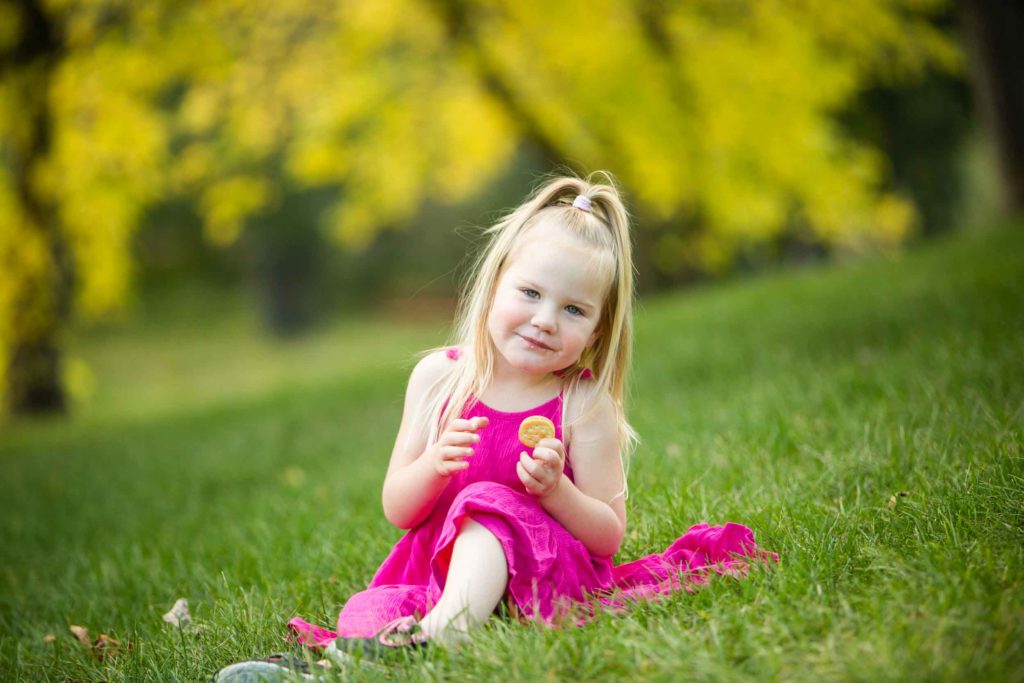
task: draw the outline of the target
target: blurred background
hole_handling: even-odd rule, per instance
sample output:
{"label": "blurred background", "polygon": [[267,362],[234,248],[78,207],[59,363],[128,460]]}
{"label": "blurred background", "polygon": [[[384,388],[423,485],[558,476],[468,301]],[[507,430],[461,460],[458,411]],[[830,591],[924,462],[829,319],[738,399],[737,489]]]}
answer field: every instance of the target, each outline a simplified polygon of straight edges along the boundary
{"label": "blurred background", "polygon": [[111,415],[228,398],[296,382],[443,341],[461,277],[485,227],[524,198],[547,173],[609,170],[618,180],[634,220],[641,296],[715,280],[899,251],[953,230],[976,230],[1024,206],[1024,11],[1018,3],[927,0],[748,0],[638,1],[304,0],[0,0],[0,374],[6,418],[17,415]]}

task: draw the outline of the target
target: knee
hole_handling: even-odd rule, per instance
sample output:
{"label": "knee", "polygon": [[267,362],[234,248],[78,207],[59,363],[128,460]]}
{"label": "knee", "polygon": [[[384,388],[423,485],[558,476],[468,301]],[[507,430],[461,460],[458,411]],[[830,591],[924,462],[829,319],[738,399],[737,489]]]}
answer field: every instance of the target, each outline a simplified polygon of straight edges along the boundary
{"label": "knee", "polygon": [[459,528],[458,536],[462,536],[466,535],[481,538],[491,537],[498,543],[497,537],[485,526],[470,516],[465,516],[462,521]]}
{"label": "knee", "polygon": [[468,516],[463,519],[455,540],[457,546],[464,548],[466,552],[480,560],[486,557],[500,558],[507,568],[507,560],[504,546],[498,536],[484,525]]}

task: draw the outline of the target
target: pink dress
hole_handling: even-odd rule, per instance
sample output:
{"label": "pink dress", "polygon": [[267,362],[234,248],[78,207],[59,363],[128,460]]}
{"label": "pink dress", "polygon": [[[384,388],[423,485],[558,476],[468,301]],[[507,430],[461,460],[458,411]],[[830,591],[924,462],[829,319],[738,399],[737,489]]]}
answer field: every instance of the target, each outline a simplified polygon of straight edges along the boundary
{"label": "pink dress", "polygon": [[[632,600],[653,598],[704,582],[708,571],[743,573],[749,566],[744,558],[778,558],[757,548],[750,528],[729,522],[723,526],[694,525],[664,552],[616,566],[610,557],[594,556],[542,507],[536,498],[526,492],[515,471],[519,454],[524,448],[517,437],[520,423],[527,415],[546,415],[556,426],[556,437],[561,439],[562,395],[539,406],[520,412],[501,412],[477,401],[462,417],[486,416],[490,424],[479,432],[480,438],[468,468],[453,475],[428,518],[401,538],[375,574],[367,589],[350,597],[338,616],[336,632],[293,618],[288,624],[301,642],[314,647],[324,646],[337,637],[369,637],[400,616],[424,616],[442,595],[454,542],[462,521],[469,516],[492,532],[503,545],[509,570],[506,598],[510,609],[524,618],[537,619],[553,625],[568,617],[575,623],[584,623],[598,604],[613,609],[625,608]],[[568,455],[564,472],[573,479]]]}

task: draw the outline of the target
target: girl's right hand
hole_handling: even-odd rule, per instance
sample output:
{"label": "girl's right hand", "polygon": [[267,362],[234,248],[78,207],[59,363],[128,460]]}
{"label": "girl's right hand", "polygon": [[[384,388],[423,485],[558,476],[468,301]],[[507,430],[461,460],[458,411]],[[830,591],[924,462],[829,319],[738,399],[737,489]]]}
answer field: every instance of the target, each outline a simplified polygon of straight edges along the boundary
{"label": "girl's right hand", "polygon": [[479,442],[480,438],[476,432],[488,425],[488,417],[475,417],[469,420],[463,419],[455,419],[449,427],[427,451],[427,456],[431,461],[436,472],[443,477],[449,477],[456,473],[469,467],[469,463],[465,459],[474,456],[473,446]]}

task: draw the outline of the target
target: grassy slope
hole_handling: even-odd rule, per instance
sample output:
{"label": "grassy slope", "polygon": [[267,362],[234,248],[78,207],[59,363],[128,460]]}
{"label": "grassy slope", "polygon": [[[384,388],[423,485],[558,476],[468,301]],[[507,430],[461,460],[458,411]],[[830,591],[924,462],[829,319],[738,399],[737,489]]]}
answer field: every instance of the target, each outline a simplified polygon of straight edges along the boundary
{"label": "grassy slope", "polygon": [[[606,678],[850,680],[964,679],[1019,680],[1024,676],[1024,454],[1024,229],[957,237],[893,261],[787,274],[644,302],[639,314],[633,421],[643,438],[631,471],[630,528],[620,561],[662,549],[694,522],[738,521],[753,527],[761,544],[781,553],[781,565],[744,581],[720,580],[699,592],[640,607],[630,617],[604,617],[584,630],[542,631],[497,621],[458,657],[438,652],[413,662],[401,676],[470,679]],[[355,331],[327,331],[311,343],[275,352],[227,322],[134,332],[82,346],[81,354],[99,369],[98,407],[69,424],[15,425],[0,437],[5,495],[0,503],[0,677],[15,679],[200,679],[228,661],[283,649],[284,621],[294,613],[329,624],[347,595],[363,587],[397,536],[379,512],[379,488],[400,410],[409,352],[439,338],[436,329],[369,324]],[[133,652],[102,664],[84,658],[66,630],[74,622],[133,642]],[[202,629],[184,636],[163,625],[159,616],[184,595]],[[220,350],[206,361],[196,361],[197,348]]]}

